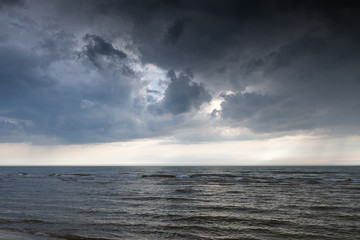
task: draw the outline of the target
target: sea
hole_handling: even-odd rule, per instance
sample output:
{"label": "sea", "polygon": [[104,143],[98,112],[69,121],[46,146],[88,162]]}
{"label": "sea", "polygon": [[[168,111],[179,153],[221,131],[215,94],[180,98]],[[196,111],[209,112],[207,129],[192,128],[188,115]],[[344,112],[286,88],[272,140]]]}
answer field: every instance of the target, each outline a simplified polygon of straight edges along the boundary
{"label": "sea", "polygon": [[0,229],[27,233],[42,237],[48,237],[72,240],[157,239],[244,239],[250,240],[279,239],[347,239],[351,240],[360,239],[360,166],[354,166],[270,166],[231,166],[148,167],[84,167],[0,167]]}

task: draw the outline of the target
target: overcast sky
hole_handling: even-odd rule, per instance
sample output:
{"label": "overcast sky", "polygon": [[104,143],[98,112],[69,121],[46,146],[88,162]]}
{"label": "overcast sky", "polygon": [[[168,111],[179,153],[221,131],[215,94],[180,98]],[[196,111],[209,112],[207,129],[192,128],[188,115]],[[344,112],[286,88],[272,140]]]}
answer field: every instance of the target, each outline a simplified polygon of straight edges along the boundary
{"label": "overcast sky", "polygon": [[360,164],[360,46],[360,1],[333,0],[230,0],[226,1],[200,0],[82,0],[0,0],[0,164],[50,164],[177,165],[230,164],[234,165],[283,164]]}

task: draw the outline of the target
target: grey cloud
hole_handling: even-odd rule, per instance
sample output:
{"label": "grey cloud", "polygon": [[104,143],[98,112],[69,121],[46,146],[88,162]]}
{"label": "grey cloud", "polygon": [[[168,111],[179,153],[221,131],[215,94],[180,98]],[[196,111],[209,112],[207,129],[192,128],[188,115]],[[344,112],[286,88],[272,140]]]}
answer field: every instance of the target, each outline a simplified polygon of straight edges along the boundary
{"label": "grey cloud", "polygon": [[3,34],[0,33],[0,43],[5,43],[8,39],[7,35]]}
{"label": "grey cloud", "polygon": [[22,95],[24,90],[33,89],[40,87],[45,87],[52,86],[55,82],[43,72],[41,66],[46,65],[45,59],[43,59],[39,56],[26,49],[21,49],[10,47],[0,46],[0,76],[3,95],[7,96],[11,92],[21,92]]}
{"label": "grey cloud", "polygon": [[22,0],[0,0],[0,9],[4,6],[22,6],[24,5],[24,1]]}
{"label": "grey cloud", "polygon": [[39,42],[37,48],[40,49],[51,57],[51,58],[56,59],[72,58],[74,54],[72,51],[74,47],[75,47],[77,43],[75,35],[71,33],[62,30],[58,31],[55,31],[51,36],[40,41]]}
{"label": "grey cloud", "polygon": [[[0,80],[1,84],[0,93],[0,141],[29,141],[40,144],[63,143],[74,143],[114,141],[139,137],[138,128],[136,122],[136,113],[131,109],[132,99],[132,93],[137,91],[141,86],[137,80],[123,75],[116,70],[102,68],[97,70],[87,62],[76,59],[75,44],[68,44],[72,37],[57,38],[55,37],[46,42],[42,41],[34,46],[27,49],[14,45],[13,46],[5,45],[0,46]],[[62,69],[57,70],[56,74],[50,72],[57,69],[57,64],[61,65],[65,60],[72,68],[65,69],[72,78],[73,83],[63,83],[64,79],[70,77],[62,73]],[[76,75],[80,71],[90,79],[79,83]],[[31,125],[24,125],[23,122],[31,122]],[[92,80],[93,76],[97,76],[97,81]],[[87,69],[91,69],[92,73],[87,73]],[[10,122],[3,119],[12,119]],[[82,70],[76,70],[81,66]],[[50,138],[57,141],[49,141]]]}
{"label": "grey cloud", "polygon": [[294,64],[293,61],[297,61],[303,57],[312,56],[316,58],[319,56],[324,56],[329,49],[331,49],[326,39],[318,37],[306,36],[295,40],[283,46],[279,49],[269,54],[264,61],[265,62],[270,63],[268,67],[268,71],[274,71],[280,68],[284,68]]}
{"label": "grey cloud", "polygon": [[176,18],[174,22],[168,28],[164,38],[165,43],[170,43],[168,44],[174,45],[176,44],[183,33],[186,22],[186,19]]}
{"label": "grey cloud", "polygon": [[[180,69],[191,67],[196,71],[201,67],[208,65],[212,65],[216,58],[222,58],[229,50],[233,49],[241,52],[243,48],[247,47],[249,41],[248,36],[259,34],[261,38],[270,33],[273,29],[266,31],[268,22],[270,20],[278,21],[285,20],[283,12],[289,11],[292,15],[297,13],[289,1],[275,1],[271,3],[267,1],[227,1],[223,3],[215,1],[148,1],[145,3],[136,1],[132,2],[128,1],[108,1],[104,3],[100,2],[101,9],[100,13],[120,15],[125,18],[129,19],[136,24],[132,33],[135,38],[142,42],[143,56],[144,60],[148,62],[155,62],[166,69],[173,67]],[[176,43],[181,35],[181,44],[177,44],[175,49],[172,44],[164,45],[159,41],[157,36],[162,33],[165,29],[167,33],[165,37],[169,43]],[[260,33],[248,32],[249,25],[255,26]],[[184,31],[184,19],[191,17],[191,21],[186,26],[186,31]],[[280,27],[287,31],[292,31],[286,24]],[[173,23],[168,27],[169,20]],[[173,16],[177,16],[174,23]],[[259,40],[255,40],[254,43],[259,42]],[[167,58],[171,55],[171,59]],[[269,35],[266,37],[273,37]]]}
{"label": "grey cloud", "polygon": [[[311,1],[283,0],[269,1],[255,0],[203,1],[179,0],[175,1],[159,0],[104,1],[96,0],[78,1],[25,1],[26,8],[11,8],[12,14],[5,15],[0,26],[6,30],[0,37],[0,69],[1,91],[0,116],[31,121],[35,124],[31,126],[10,125],[7,121],[2,123],[3,141],[25,135],[41,135],[58,138],[67,143],[127,140],[131,138],[175,135],[201,125],[205,129],[217,121],[217,127],[246,127],[258,133],[270,132],[276,134],[296,130],[310,131],[319,128],[333,129],[339,132],[359,134],[360,102],[359,42],[360,6],[357,1]],[[169,72],[167,82],[159,81],[166,90],[162,99],[158,100],[162,93],[155,89],[147,91],[150,80],[142,79],[142,66],[153,63],[158,69],[175,69]],[[222,109],[214,110],[213,114],[201,123],[194,116],[202,106],[220,93],[229,91],[234,93],[223,97]],[[7,10],[5,3],[19,5],[20,1],[0,1],[0,7]],[[115,46],[118,39],[124,39],[133,46]],[[188,68],[193,71],[196,79],[188,72],[174,74]],[[74,58],[80,50],[80,58]]]}
{"label": "grey cloud", "polygon": [[95,66],[100,67],[99,58],[100,57],[104,56],[109,58],[114,61],[114,60],[118,59],[122,60],[126,58],[128,56],[122,51],[114,48],[114,47],[111,43],[96,35],[86,34],[83,38],[87,43],[87,44],[84,48],[82,54],[88,57],[89,59]]}
{"label": "grey cloud", "polygon": [[126,58],[126,54],[123,52],[114,48],[113,45],[102,38],[98,36],[89,34],[84,35],[84,40],[86,40],[88,44],[86,45],[85,50],[86,48],[85,53],[90,59],[94,59],[95,57],[99,55],[108,56],[116,56],[122,59]]}
{"label": "grey cloud", "polygon": [[245,93],[243,94],[239,93],[237,94],[233,94],[224,96],[224,101],[221,105],[222,109],[221,113],[224,118],[232,118],[241,121],[251,118],[255,115],[260,112],[264,109],[279,102],[280,97],[276,97],[265,95],[261,95],[254,93]]}
{"label": "grey cloud", "polygon": [[147,93],[151,93],[157,95],[161,95],[161,92],[156,90],[149,90],[148,88]]}
{"label": "grey cloud", "polygon": [[[229,64],[234,55],[242,56],[239,61],[244,60],[244,54],[254,52],[254,56],[262,51],[268,52],[295,39],[311,32],[315,34],[323,34],[356,35],[356,24],[359,20],[356,14],[360,8],[355,1],[294,1],[279,0],[275,1],[252,0],[217,2],[219,1],[192,1],[188,0],[166,1],[161,0],[141,1],[84,1],[83,4],[91,5],[92,11],[88,12],[89,16],[104,16],[113,19],[113,24],[130,22],[125,27],[134,40],[139,43],[143,62],[154,63],[165,69],[173,68],[177,70],[191,68],[199,76],[212,76],[211,70]],[[171,44],[163,44],[165,32],[165,38],[170,43],[176,43],[175,47]],[[108,24],[108,31],[115,32],[112,24]],[[73,2],[69,1],[61,4],[71,6]],[[184,21],[188,18],[192,18],[190,22]],[[220,76],[223,80],[225,76]]]}
{"label": "grey cloud", "polygon": [[246,127],[258,133],[283,132],[298,130],[307,130],[314,129],[320,125],[325,126],[324,122],[328,116],[326,111],[322,112],[320,106],[305,106],[301,103],[295,102],[288,97],[282,96],[277,96],[261,95],[253,93],[248,93],[242,94],[237,94],[224,96],[225,101],[222,104],[221,117],[228,122],[231,126],[242,127]]}
{"label": "grey cloud", "polygon": [[193,81],[193,76],[190,71],[182,72],[177,77],[174,70],[170,70],[167,75],[170,81],[170,82],[165,92],[164,98],[158,103],[154,104],[149,107],[150,111],[151,111],[157,114],[171,113],[172,114],[178,114],[190,111],[192,108],[198,109],[202,104],[211,100],[211,96],[205,89],[203,85]]}

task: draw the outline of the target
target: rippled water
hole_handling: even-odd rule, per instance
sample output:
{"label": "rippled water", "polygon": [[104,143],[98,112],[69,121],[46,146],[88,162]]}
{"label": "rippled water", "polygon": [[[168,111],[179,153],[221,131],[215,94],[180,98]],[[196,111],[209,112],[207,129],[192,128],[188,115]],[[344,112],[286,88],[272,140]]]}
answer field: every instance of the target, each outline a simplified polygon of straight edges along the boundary
{"label": "rippled water", "polygon": [[0,167],[0,228],[68,239],[297,239],[360,239],[360,167]]}

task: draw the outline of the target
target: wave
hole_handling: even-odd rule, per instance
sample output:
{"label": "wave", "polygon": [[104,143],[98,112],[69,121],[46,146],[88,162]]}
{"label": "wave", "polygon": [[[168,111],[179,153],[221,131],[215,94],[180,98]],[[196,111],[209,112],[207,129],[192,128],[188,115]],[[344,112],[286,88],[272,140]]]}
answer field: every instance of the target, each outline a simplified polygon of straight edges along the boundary
{"label": "wave", "polygon": [[307,180],[306,183],[309,184],[321,184],[321,181],[317,179],[309,179],[311,180]]}
{"label": "wave", "polygon": [[319,206],[314,206],[308,207],[312,210],[328,211],[329,210],[339,210],[339,209],[343,210],[343,208],[338,206],[334,206],[322,205],[317,205]]}
{"label": "wave", "polygon": [[344,178],[324,178],[323,181],[334,182],[350,182],[353,180],[350,178],[346,178],[348,179]]}
{"label": "wave", "polygon": [[[241,224],[241,226],[262,226],[260,227],[267,226],[271,227],[278,226],[286,226],[295,224],[291,221],[279,219],[268,219],[252,218],[250,219],[246,217],[226,215],[199,215],[197,216],[186,216],[172,217],[171,219],[172,221],[181,222],[191,225],[203,223],[216,223],[216,222]],[[224,226],[219,225],[218,228],[229,228],[229,224]]]}
{"label": "wave", "polygon": [[150,177],[155,178],[175,178],[176,176],[177,175],[167,174],[153,174],[149,175],[142,175],[143,178],[152,178]]}
{"label": "wave", "polygon": [[234,212],[253,213],[261,213],[265,212],[269,213],[273,211],[272,210],[266,209],[257,208],[244,206],[240,206],[222,205],[224,206],[218,205],[203,205],[201,206],[197,206],[198,209],[201,209],[205,211],[209,211],[226,212]]}
{"label": "wave", "polygon": [[262,183],[295,182],[304,182],[310,184],[319,184],[325,182],[356,182],[356,180],[349,178],[329,178],[303,177],[297,176],[299,177],[289,176],[265,176],[261,177],[255,176],[245,176],[230,174],[177,174],[179,175],[171,174],[144,174],[140,176],[143,178],[166,178],[189,179],[197,179],[214,181],[221,182],[229,182],[233,181],[242,182]]}
{"label": "wave", "polygon": [[301,170],[297,171],[293,171],[289,170],[289,171],[284,170],[276,171],[278,170],[273,171],[269,170],[271,171],[264,171],[262,172],[267,172],[275,174],[336,174],[341,172],[335,171],[305,171],[307,170],[299,171]]}
{"label": "wave", "polygon": [[234,180],[238,180],[239,181],[244,180],[244,177],[234,177]]}
{"label": "wave", "polygon": [[193,174],[189,176],[192,178],[198,178],[211,177],[226,178],[230,178],[239,177],[238,175],[228,174],[214,174],[210,173],[212,174]]}
{"label": "wave", "polygon": [[[348,185],[355,185],[360,182],[360,180],[347,177],[326,176],[322,175],[317,177],[315,176],[306,175],[308,173],[316,173],[314,172],[300,172],[303,173],[307,173],[304,175],[293,175],[294,172],[279,171],[282,175],[259,176],[258,173],[251,175],[247,174],[243,175],[239,174],[219,173],[197,173],[193,174],[185,173],[160,173],[136,175],[131,175],[123,174],[115,176],[111,179],[101,176],[95,174],[78,172],[68,173],[41,173],[43,174],[21,171],[23,172],[17,172],[6,176],[2,175],[0,179],[1,182],[18,177],[23,177],[36,179],[53,177],[65,182],[90,182],[101,184],[110,184],[116,181],[122,181],[126,179],[135,178],[164,179],[176,179],[179,181],[207,181],[210,183],[230,185],[235,184],[254,184],[258,183],[281,184],[324,184],[328,183]],[[291,173],[288,175],[283,173]]]}
{"label": "wave", "polygon": [[[163,196],[164,197],[158,196],[140,196],[138,197],[120,197],[119,200],[129,201],[133,202],[138,201],[144,202],[149,201],[162,201],[160,200],[169,201],[181,201],[194,203],[195,202],[210,202],[210,200],[205,199],[201,198],[187,197],[175,197],[167,196],[169,197]],[[179,194],[178,196],[180,196]]]}
{"label": "wave", "polygon": [[156,179],[167,178],[171,178],[188,181],[193,180],[197,180],[213,182],[217,184],[232,184],[241,183],[245,184],[258,183],[281,184],[297,184],[301,183],[308,184],[322,184],[327,182],[331,182],[341,184],[347,184],[352,182],[356,183],[359,180],[350,178],[323,178],[319,177],[297,176],[264,176],[260,177],[256,176],[245,176],[230,174],[174,174],[144,174],[140,176],[143,178],[152,178]]}
{"label": "wave", "polygon": [[56,176],[54,177],[79,177],[92,176],[92,174],[84,173],[58,173],[60,174],[50,173],[52,174],[48,174],[48,176],[52,177]]}
{"label": "wave", "polygon": [[192,193],[195,191],[192,189],[184,188],[186,189],[175,189],[175,192],[178,193]]}
{"label": "wave", "polygon": [[185,174],[181,174],[176,176],[178,178],[189,178],[190,176]]}
{"label": "wave", "polygon": [[64,235],[58,234],[50,234],[50,236],[58,238],[60,238],[68,240],[112,240],[108,238],[87,237],[80,236],[78,235],[68,234]]}
{"label": "wave", "polygon": [[43,224],[50,225],[57,224],[52,222],[42,220],[34,219],[30,219],[14,220],[4,219],[0,219],[0,224],[16,224],[20,223],[35,224]]}

